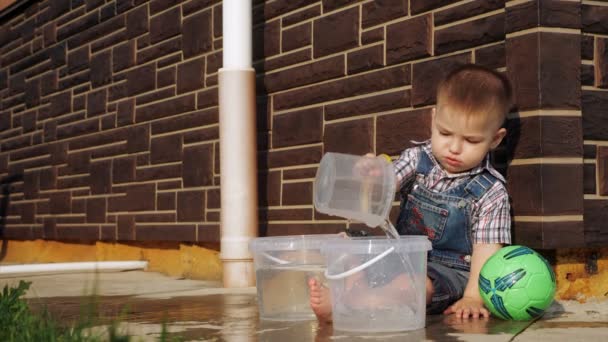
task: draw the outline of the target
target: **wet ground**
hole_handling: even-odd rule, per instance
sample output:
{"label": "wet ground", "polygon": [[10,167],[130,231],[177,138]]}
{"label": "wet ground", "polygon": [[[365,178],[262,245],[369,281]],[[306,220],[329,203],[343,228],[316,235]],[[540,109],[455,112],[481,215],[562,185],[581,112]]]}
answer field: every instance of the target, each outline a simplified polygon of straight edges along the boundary
{"label": "wet ground", "polygon": [[120,330],[137,337],[133,340],[155,341],[164,327],[170,336],[178,336],[188,341],[354,341],[552,341],[557,339],[572,341],[608,341],[608,302],[597,302],[582,304],[575,302],[556,302],[541,319],[534,322],[517,322],[494,319],[460,320],[450,316],[427,316],[426,328],[410,332],[377,334],[363,334],[334,331],[331,325],[320,325],[315,321],[283,322],[264,321],[259,319],[255,289],[222,289],[219,283],[169,278],[153,272],[130,271],[124,272],[7,276],[0,278],[0,286],[15,285],[22,279],[33,283],[27,296],[32,308],[38,310],[45,308],[56,318],[65,323],[77,321],[94,313],[100,326],[117,322]]}

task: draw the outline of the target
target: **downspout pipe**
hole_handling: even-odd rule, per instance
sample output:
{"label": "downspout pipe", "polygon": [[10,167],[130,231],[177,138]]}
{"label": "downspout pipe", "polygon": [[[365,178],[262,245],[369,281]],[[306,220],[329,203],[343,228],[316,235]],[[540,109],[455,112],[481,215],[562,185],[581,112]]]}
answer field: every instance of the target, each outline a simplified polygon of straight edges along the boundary
{"label": "downspout pipe", "polygon": [[252,66],[252,9],[251,0],[224,0],[222,5],[223,31],[223,66],[218,73],[219,97],[220,166],[221,182],[220,243],[220,256],[223,266],[223,286],[229,288],[255,286],[255,277],[253,265],[253,259],[248,247],[249,241],[257,236],[258,229],[257,186],[257,154],[255,95],[255,72]]}

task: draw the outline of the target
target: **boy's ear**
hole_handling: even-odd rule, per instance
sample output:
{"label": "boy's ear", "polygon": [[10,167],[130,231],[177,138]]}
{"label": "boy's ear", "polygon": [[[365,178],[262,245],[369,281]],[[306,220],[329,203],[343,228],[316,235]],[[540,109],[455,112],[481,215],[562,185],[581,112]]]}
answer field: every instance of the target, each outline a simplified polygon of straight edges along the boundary
{"label": "boy's ear", "polygon": [[501,128],[497,130],[497,131],[494,135],[491,145],[491,149],[495,149],[501,142],[506,135],[507,132],[505,128]]}

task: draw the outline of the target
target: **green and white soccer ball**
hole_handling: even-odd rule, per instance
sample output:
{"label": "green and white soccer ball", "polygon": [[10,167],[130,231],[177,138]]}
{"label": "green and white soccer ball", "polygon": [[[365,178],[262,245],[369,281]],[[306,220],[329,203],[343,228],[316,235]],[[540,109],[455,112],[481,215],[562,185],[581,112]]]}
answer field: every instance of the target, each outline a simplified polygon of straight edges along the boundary
{"label": "green and white soccer ball", "polygon": [[487,308],[496,316],[505,319],[522,321],[533,319],[542,315],[552,302],[554,297],[556,287],[555,276],[548,262],[539,254],[530,248],[523,246],[514,245],[502,248],[485,262],[481,270],[479,280],[479,290]]}

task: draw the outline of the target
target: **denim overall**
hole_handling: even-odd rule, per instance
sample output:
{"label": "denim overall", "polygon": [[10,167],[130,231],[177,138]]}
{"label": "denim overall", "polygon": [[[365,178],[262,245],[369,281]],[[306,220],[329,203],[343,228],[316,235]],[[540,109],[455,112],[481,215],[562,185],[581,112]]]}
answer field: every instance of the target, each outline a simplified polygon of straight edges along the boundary
{"label": "denim overall", "polygon": [[469,272],[472,249],[471,213],[474,201],[480,199],[492,186],[498,179],[485,170],[474,176],[468,181],[446,191],[439,193],[433,192],[417,181],[418,177],[428,175],[434,165],[427,153],[421,151],[418,165],[416,171],[416,177],[407,196],[402,199],[400,206],[400,211],[396,227],[400,235],[427,235],[432,244],[432,249],[428,255],[428,260],[453,268]]}

